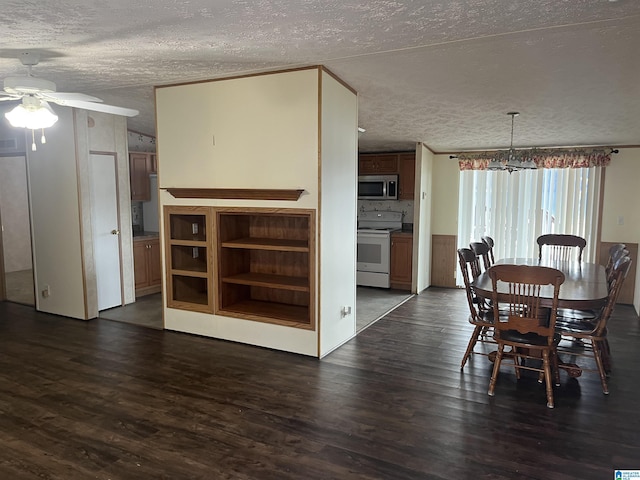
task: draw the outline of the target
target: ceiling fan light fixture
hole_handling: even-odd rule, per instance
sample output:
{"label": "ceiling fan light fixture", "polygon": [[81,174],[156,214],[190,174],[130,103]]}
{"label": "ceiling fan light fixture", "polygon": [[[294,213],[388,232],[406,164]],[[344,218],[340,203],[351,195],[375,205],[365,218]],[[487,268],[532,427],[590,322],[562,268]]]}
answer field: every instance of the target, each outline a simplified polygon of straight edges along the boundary
{"label": "ceiling fan light fixture", "polygon": [[21,104],[17,106],[9,112],[5,113],[5,116],[13,127],[22,128],[27,128],[31,130],[49,128],[57,122],[58,117],[46,101],[40,100],[31,96],[24,96]]}

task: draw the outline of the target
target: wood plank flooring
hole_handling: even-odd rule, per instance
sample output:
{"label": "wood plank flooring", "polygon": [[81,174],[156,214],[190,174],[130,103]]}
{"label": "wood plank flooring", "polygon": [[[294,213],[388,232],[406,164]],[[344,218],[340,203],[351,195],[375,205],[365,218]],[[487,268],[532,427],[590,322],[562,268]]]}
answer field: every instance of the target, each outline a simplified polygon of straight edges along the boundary
{"label": "wood plank flooring", "polygon": [[555,389],[556,409],[546,409],[544,386],[529,375],[517,382],[511,368],[502,369],[494,398],[487,396],[491,364],[484,356],[474,356],[461,373],[459,364],[471,331],[462,290],[430,289],[408,301],[323,360],[217,340],[100,319],[84,322],[36,312],[28,306],[0,302],[0,478],[5,479],[412,479],[612,479],[614,469],[640,469],[640,382],[640,323],[631,306],[618,306],[611,323],[610,341],[615,362],[608,397],[602,394],[597,374],[585,373],[577,379],[561,374],[562,385]]}

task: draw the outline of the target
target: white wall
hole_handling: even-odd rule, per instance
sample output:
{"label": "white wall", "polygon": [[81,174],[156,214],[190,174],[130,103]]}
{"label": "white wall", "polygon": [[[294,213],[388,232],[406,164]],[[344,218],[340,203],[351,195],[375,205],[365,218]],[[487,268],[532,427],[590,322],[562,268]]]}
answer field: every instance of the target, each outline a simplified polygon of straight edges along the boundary
{"label": "white wall", "polygon": [[450,159],[448,155],[434,155],[433,168],[433,177],[435,180],[432,185],[433,204],[431,229],[433,234],[438,235],[457,235],[458,219],[459,172],[458,161],[454,159]]}
{"label": "white wall", "polygon": [[413,293],[419,293],[431,284],[430,274],[431,270],[431,250],[432,220],[434,204],[433,197],[433,184],[438,182],[433,182],[433,153],[420,142],[416,147],[416,176],[414,216],[414,231],[413,238],[414,246],[413,282],[414,288]]}
{"label": "white wall", "polygon": [[[57,107],[58,122],[46,131],[47,141],[46,145],[39,145],[36,152],[27,151],[28,173],[29,177],[31,218],[34,256],[34,272],[37,310],[86,320],[83,268],[81,252],[80,212],[74,131],[74,121],[72,108]],[[46,298],[41,294],[46,285],[50,285],[50,296]]]}
{"label": "white wall", "polygon": [[26,167],[26,156],[17,156],[15,157],[0,157],[0,205],[2,225],[2,244],[4,255],[4,265],[6,273],[28,270],[32,268],[28,198]]}
{"label": "white wall", "polygon": [[[610,165],[606,168],[605,177],[604,197],[602,217],[602,231],[601,240],[607,242],[640,243],[640,210],[638,206],[640,202],[640,194],[638,188],[638,179],[640,179],[640,148],[621,148],[618,154],[613,154]],[[634,301],[635,312],[640,313],[640,265],[636,265],[636,271]],[[619,221],[622,216],[622,225]]]}
{"label": "white wall", "polygon": [[[321,139],[320,186],[320,240],[318,244],[319,258],[319,307],[320,356],[325,355],[355,335],[356,331],[356,275],[357,143],[357,96],[324,71],[322,77]],[[351,307],[351,314],[344,317],[341,313],[343,307]]]}
{"label": "white wall", "polygon": [[[59,120],[54,126],[46,130],[47,144],[38,146],[36,152],[27,151],[29,188],[34,255],[34,270],[37,310],[85,320],[97,317],[97,288],[92,233],[89,151],[110,152],[116,155],[118,162],[118,190],[124,278],[123,288],[126,301],[134,301],[133,266],[131,232],[129,183],[125,118],[91,111],[91,122],[87,111],[55,106]],[[49,298],[41,295],[47,284],[50,288]]]}

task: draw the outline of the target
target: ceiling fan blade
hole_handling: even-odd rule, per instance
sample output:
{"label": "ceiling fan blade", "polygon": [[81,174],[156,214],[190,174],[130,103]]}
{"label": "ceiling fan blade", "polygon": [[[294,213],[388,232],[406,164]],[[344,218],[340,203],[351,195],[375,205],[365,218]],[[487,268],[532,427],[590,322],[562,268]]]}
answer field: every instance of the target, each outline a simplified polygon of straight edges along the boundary
{"label": "ceiling fan blade", "polygon": [[0,96],[0,101],[16,101],[21,99],[19,98],[21,97],[8,95],[9,96],[3,96],[1,93]]}
{"label": "ceiling fan blade", "polygon": [[76,100],[81,101],[98,102],[100,103],[104,101],[97,97],[92,96],[80,93],[62,92],[42,92],[38,94],[42,99],[63,105],[65,105],[67,101],[74,101]]}
{"label": "ceiling fan blade", "polygon": [[102,103],[97,103],[79,100],[68,100],[63,103],[52,100],[56,103],[67,106],[106,113],[131,117],[135,116],[139,114],[138,110],[110,105]]}

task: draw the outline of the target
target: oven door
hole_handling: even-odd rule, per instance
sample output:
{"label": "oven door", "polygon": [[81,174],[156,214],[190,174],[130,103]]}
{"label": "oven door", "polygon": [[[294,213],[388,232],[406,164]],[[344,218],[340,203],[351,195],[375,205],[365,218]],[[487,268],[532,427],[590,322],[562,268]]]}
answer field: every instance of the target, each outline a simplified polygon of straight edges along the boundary
{"label": "oven door", "polygon": [[357,234],[357,271],[389,274],[390,260],[390,234],[386,231],[376,231],[366,232],[359,231]]}

